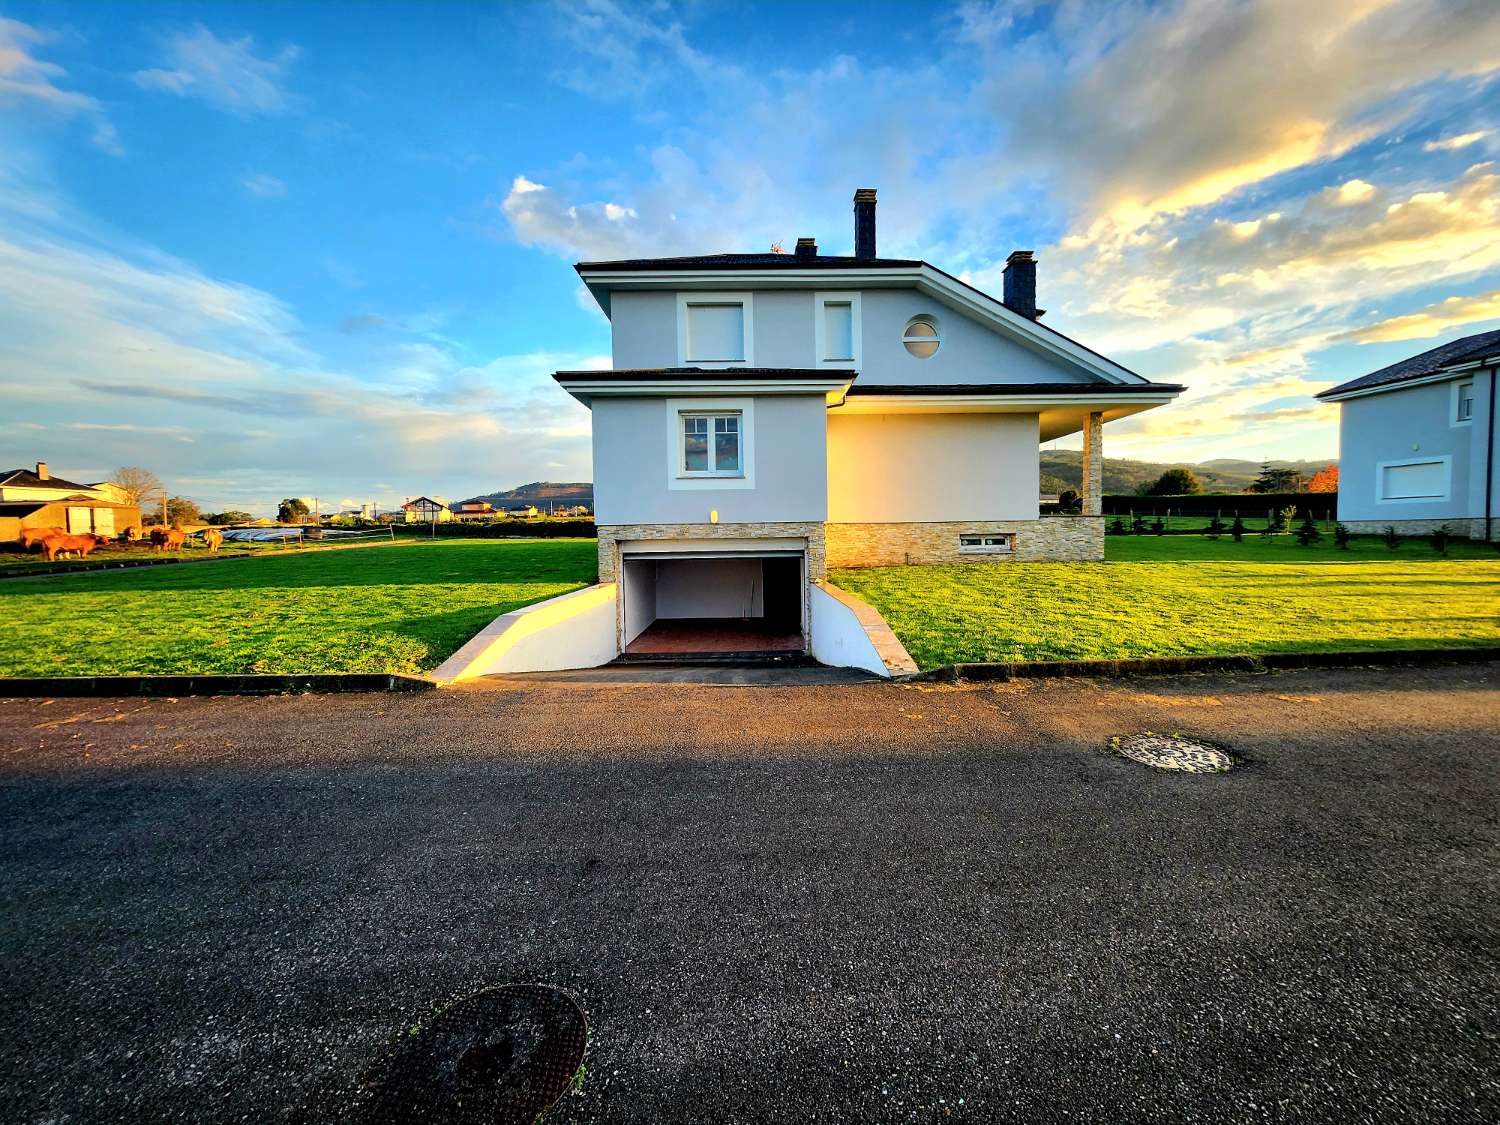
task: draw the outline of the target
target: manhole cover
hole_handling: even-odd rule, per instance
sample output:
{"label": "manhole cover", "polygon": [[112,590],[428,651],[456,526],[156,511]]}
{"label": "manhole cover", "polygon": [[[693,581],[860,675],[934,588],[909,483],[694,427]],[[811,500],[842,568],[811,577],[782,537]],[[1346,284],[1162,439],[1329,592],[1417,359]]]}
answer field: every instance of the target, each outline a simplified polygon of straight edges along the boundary
{"label": "manhole cover", "polygon": [[446,1125],[532,1123],[564,1094],[579,1076],[587,1041],[587,1020],[575,1001],[560,989],[539,985],[509,985],[482,990],[401,1031],[363,1081],[357,1120],[370,1123],[442,1122]]}
{"label": "manhole cover", "polygon": [[1111,740],[1112,749],[1139,763],[1158,768],[1195,773],[1211,773],[1226,772],[1232,768],[1233,762],[1227,752],[1206,743],[1178,735],[1147,734],[1118,736]]}

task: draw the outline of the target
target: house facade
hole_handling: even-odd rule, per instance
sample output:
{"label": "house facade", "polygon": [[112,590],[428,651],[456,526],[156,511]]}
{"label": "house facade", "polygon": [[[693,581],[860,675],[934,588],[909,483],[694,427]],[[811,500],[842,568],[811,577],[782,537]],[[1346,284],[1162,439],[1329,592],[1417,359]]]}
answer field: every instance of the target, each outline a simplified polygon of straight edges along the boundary
{"label": "house facade", "polygon": [[487,522],[499,516],[491,502],[479,500],[467,500],[451,506],[452,518],[457,521],[464,522]]}
{"label": "house facade", "polygon": [[[755,622],[805,646],[810,628],[809,589],[835,567],[1101,559],[1104,531],[1100,508],[1103,424],[1170,401],[1182,387],[1151,382],[1039,322],[1033,256],[1023,251],[1010,255],[999,300],[920,260],[881,258],[876,251],[876,192],[862,188],[854,197],[854,255],[821,255],[813,239],[800,239],[794,254],[737,254],[583,263],[576,270],[612,324],[612,370],[557,372],[560,385],[591,410],[600,581],[620,584],[619,641],[625,651],[659,620]],[[1038,505],[1039,444],[1075,433],[1083,434],[1085,466],[1081,514],[1043,518]]]}
{"label": "house facade", "polygon": [[1355,532],[1378,533],[1390,526],[1402,534],[1426,534],[1444,525],[1457,534],[1483,540],[1497,538],[1496,504],[1500,488],[1500,457],[1495,428],[1497,371],[1500,367],[1500,330],[1460,338],[1322,392],[1316,397],[1340,404],[1340,469],[1338,507],[1339,520]]}
{"label": "house facade", "polygon": [[82,484],[53,476],[46,462],[37,462],[34,469],[16,469],[0,472],[0,543],[19,540],[23,531],[35,528],[57,528],[74,534],[92,533],[114,538],[125,533],[127,529],[141,527],[141,512],[119,486],[109,482]]}
{"label": "house facade", "polygon": [[445,501],[424,496],[406,501],[401,507],[404,522],[410,523],[421,522],[450,522],[454,515]]}

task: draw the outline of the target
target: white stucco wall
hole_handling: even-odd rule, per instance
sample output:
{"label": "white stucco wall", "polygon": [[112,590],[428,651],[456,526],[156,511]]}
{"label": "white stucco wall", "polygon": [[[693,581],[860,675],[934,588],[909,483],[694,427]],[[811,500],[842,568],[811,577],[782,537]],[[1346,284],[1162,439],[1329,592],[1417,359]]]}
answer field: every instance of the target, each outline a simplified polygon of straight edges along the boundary
{"label": "white stucco wall", "polygon": [[1038,518],[1039,432],[1036,414],[874,415],[840,415],[835,408],[828,416],[828,520],[834,522],[933,522],[967,520],[1026,520]]}
{"label": "white stucco wall", "polygon": [[[989,382],[1092,382],[1092,378],[1065,362],[1017,343],[993,329],[910,288],[865,290],[860,293],[861,383],[926,384]],[[815,293],[825,291],[843,291],[834,278],[816,290],[762,290],[753,293],[753,359],[758,367],[815,367]],[[621,291],[612,296],[613,366],[617,368],[671,367],[678,364],[677,293]],[[921,360],[907,353],[900,339],[910,318],[921,313],[937,318],[942,334],[942,345],[934,356]]]}
{"label": "white stucco wall", "polygon": [[759,522],[817,522],[827,518],[825,399],[821,394],[754,396],[753,401],[753,431],[749,439],[753,487],[671,488],[675,450],[670,444],[674,414],[669,398],[598,398],[593,405],[593,453],[596,517],[600,524],[708,523],[710,511],[718,511],[720,523]]}
{"label": "white stucco wall", "polygon": [[625,645],[633,640],[656,619],[657,587],[657,561],[629,559],[622,561],[621,595],[623,600],[623,628]]}
{"label": "white stucco wall", "polygon": [[486,675],[596,667],[614,659],[618,654],[616,636],[617,584],[603,583],[544,601],[497,617],[431,674],[438,683],[458,682]]}
{"label": "white stucco wall", "polygon": [[834,667],[858,668],[884,678],[890,678],[892,674],[854,610],[817,585],[809,586],[809,601],[811,628],[811,653],[818,662]]}
{"label": "white stucco wall", "polygon": [[[1469,376],[1474,384],[1473,421],[1467,425],[1453,424],[1453,388],[1459,380],[1415,386],[1341,402],[1339,516],[1342,520],[1379,521],[1423,520],[1480,517],[1484,514],[1485,429],[1488,421],[1490,382],[1487,372]],[[1450,458],[1449,494],[1446,500],[1380,501],[1378,481],[1382,462],[1415,461],[1443,457]]]}
{"label": "white stucco wall", "polygon": [[662,619],[722,618],[760,617],[764,615],[764,583],[761,559],[692,560],[664,560],[657,563],[656,616]]}

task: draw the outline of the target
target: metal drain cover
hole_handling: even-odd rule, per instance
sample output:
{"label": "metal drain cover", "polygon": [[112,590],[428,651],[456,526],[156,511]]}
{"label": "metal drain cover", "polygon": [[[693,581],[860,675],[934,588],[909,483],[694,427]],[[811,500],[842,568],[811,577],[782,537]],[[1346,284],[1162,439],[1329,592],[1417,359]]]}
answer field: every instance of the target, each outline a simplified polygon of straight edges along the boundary
{"label": "metal drain cover", "polygon": [[587,1020],[576,1002],[561,989],[540,985],[510,985],[485,989],[400,1032],[364,1079],[356,1119],[370,1124],[440,1122],[456,1125],[504,1125],[533,1122],[566,1092],[579,1074],[587,1043]]}
{"label": "metal drain cover", "polygon": [[1226,772],[1232,768],[1234,762],[1225,751],[1203,742],[1177,735],[1147,734],[1117,736],[1111,740],[1112,748],[1124,756],[1142,764],[1158,768],[1194,773],[1213,773]]}

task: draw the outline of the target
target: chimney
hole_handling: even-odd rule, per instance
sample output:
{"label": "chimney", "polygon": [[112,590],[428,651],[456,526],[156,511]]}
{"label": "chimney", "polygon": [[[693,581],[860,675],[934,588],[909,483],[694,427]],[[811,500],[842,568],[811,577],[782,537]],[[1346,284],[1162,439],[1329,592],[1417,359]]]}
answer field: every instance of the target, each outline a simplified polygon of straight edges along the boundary
{"label": "chimney", "polygon": [[1030,250],[1016,250],[1008,256],[1003,275],[1003,304],[1014,312],[1029,319],[1036,320],[1041,314],[1036,305],[1036,263]]}
{"label": "chimney", "polygon": [[807,258],[816,257],[818,253],[816,239],[811,237],[799,237],[796,244],[794,254],[795,258]]}
{"label": "chimney", "polygon": [[876,240],[876,189],[870,188],[856,189],[854,196],[855,233],[854,257],[862,259],[869,259],[877,257]]}
{"label": "chimney", "polygon": [[46,462],[36,462],[35,475],[41,480],[46,480],[50,479],[50,471]]}

